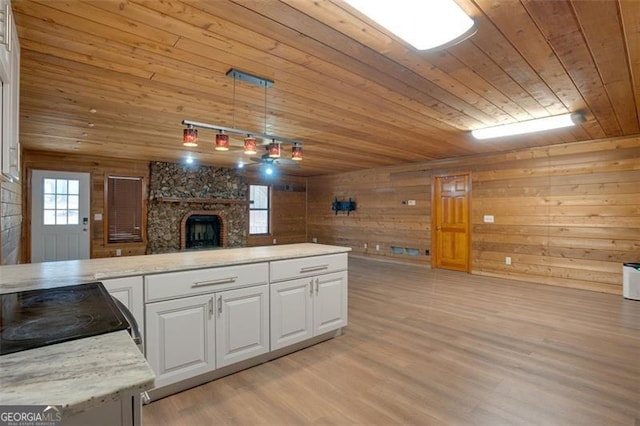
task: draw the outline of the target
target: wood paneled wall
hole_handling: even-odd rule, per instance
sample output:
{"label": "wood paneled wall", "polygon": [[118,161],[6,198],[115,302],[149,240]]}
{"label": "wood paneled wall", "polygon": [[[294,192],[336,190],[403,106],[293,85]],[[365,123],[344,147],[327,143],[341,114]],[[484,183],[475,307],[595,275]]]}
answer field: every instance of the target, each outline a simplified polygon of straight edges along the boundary
{"label": "wood paneled wall", "polygon": [[[126,161],[118,159],[53,153],[49,152],[26,150],[24,154],[25,185],[29,183],[27,177],[31,169],[57,170],[91,173],[92,184],[91,197],[91,219],[97,213],[101,213],[105,218],[104,191],[105,178],[110,174],[129,176],[144,176],[146,186],[149,178],[149,163],[145,161]],[[248,176],[248,182],[255,184],[272,185],[272,233],[268,236],[248,237],[248,246],[271,245],[274,238],[278,244],[306,242],[306,178],[283,176],[267,179],[252,174]],[[117,248],[121,248],[123,256],[145,254],[146,243],[112,244],[105,244],[103,222],[92,221],[92,228],[91,254],[92,258],[113,257]],[[28,192],[25,188],[24,192],[25,214],[25,225],[22,230],[27,237],[25,241],[29,240],[29,220],[30,214]],[[29,259],[29,246],[25,244],[23,250],[23,259]]]}
{"label": "wood paneled wall", "polygon": [[277,244],[301,243],[306,241],[306,178],[290,176],[282,176],[271,179],[263,178],[256,174],[248,175],[248,183],[259,185],[271,185],[272,189],[271,198],[271,234],[267,236],[248,236],[248,246],[272,245],[275,238]]}
{"label": "wood paneled wall", "polygon": [[[318,238],[318,242],[350,246],[356,254],[430,265],[430,258],[425,251],[431,249],[431,182],[434,175],[472,172],[472,273],[613,293],[621,293],[622,263],[640,260],[640,137],[634,137],[565,144],[499,154],[470,157],[312,178],[308,179],[308,238]],[[332,213],[331,202],[336,196],[340,199],[352,197],[357,203],[357,210],[349,215]],[[391,252],[392,247],[418,249],[419,256]],[[483,215],[494,215],[495,223],[483,223]],[[415,207],[402,203],[408,199],[416,200]],[[506,256],[512,257],[512,265],[505,265]]]}
{"label": "wood paneled wall", "polygon": [[0,238],[1,243],[0,254],[0,264],[16,264],[22,262],[21,251],[21,246],[22,205],[22,190],[20,182],[2,182],[0,186]]}
{"label": "wood paneled wall", "polygon": [[[23,157],[24,183],[29,186],[31,169],[68,171],[73,172],[85,172],[91,174],[91,207],[90,218],[92,227],[91,248],[91,258],[112,257],[116,255],[116,249],[121,249],[122,256],[145,254],[146,243],[106,244],[105,239],[105,221],[94,221],[95,214],[102,214],[102,218],[106,218],[105,197],[105,181],[108,175],[131,176],[139,176],[144,178],[146,188],[148,184],[149,174],[149,162],[106,158],[25,150]],[[29,259],[30,217],[30,193],[25,185],[24,193],[25,217],[23,231],[26,236],[23,253],[23,259]]]}

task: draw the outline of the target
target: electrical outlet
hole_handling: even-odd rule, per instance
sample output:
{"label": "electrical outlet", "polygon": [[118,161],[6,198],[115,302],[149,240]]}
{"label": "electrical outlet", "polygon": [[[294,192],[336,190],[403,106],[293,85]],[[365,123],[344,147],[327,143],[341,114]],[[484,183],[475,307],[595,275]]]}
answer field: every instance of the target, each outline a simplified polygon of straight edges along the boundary
{"label": "electrical outlet", "polygon": [[313,243],[317,243],[318,241],[316,237],[313,237],[312,240]]}
{"label": "electrical outlet", "polygon": [[511,257],[507,256],[506,258],[505,256],[505,264],[507,265],[511,265]]}
{"label": "electrical outlet", "polygon": [[273,241],[273,245],[276,245],[277,243],[277,241],[274,237]]}
{"label": "electrical outlet", "polygon": [[122,252],[121,249],[116,249],[115,251],[115,255],[117,256],[121,256]]}
{"label": "electrical outlet", "polygon": [[367,249],[368,248],[368,244],[366,243],[364,243],[364,249]]}
{"label": "electrical outlet", "polygon": [[376,244],[375,249],[377,251],[381,250],[380,249],[380,245],[378,244]]}

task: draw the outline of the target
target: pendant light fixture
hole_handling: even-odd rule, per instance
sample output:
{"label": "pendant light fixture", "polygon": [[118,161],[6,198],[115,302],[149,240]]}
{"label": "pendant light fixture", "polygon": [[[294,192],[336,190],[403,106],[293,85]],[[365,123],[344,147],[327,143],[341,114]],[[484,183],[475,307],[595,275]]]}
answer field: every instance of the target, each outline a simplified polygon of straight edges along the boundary
{"label": "pendant light fixture", "polygon": [[253,155],[257,153],[257,147],[256,138],[250,135],[246,135],[248,136],[244,139],[244,153],[248,155]]}
{"label": "pendant light fixture", "polygon": [[302,146],[297,143],[295,143],[292,148],[292,150],[291,159],[297,161],[301,161],[303,157],[303,151]]}
{"label": "pendant light fixture", "polygon": [[194,128],[193,125],[189,125],[184,129],[183,134],[183,145],[187,147],[197,147],[198,135],[197,129]]}
{"label": "pendant light fixture", "polygon": [[[228,151],[230,148],[229,134],[234,134],[245,135],[243,150],[246,155],[253,155],[257,154],[258,138],[262,140],[272,140],[267,146],[267,157],[274,159],[281,158],[281,144],[292,144],[292,150],[291,159],[298,161],[302,160],[302,144],[299,140],[272,135],[267,134],[267,88],[273,85],[273,81],[234,69],[231,69],[225,74],[234,79],[233,88],[233,108],[232,113],[233,127],[228,127],[212,124],[187,120],[183,120],[181,123],[187,127],[183,131],[183,142],[184,146],[193,147],[197,147],[198,133],[197,128],[202,128],[216,131],[214,146],[216,151]],[[237,79],[252,84],[264,87],[264,133],[259,133],[235,128],[235,80]]]}
{"label": "pendant light fixture", "polygon": [[281,147],[279,142],[278,144],[275,140],[271,140],[273,141],[268,145],[268,157],[271,158],[280,158],[281,154]]}
{"label": "pendant light fixture", "polygon": [[220,151],[228,151],[229,149],[229,136],[222,131],[219,132],[221,133],[216,134],[215,139],[215,150]]}

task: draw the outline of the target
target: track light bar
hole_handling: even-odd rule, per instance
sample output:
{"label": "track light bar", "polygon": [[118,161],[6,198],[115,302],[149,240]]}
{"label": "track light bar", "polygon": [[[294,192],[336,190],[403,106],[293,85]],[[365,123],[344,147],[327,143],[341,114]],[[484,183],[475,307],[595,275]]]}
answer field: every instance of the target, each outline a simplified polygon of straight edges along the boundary
{"label": "track light bar", "polygon": [[233,68],[227,71],[226,75],[242,81],[252,84],[265,87],[267,88],[272,86],[274,83],[274,81],[248,73],[247,73]]}
{"label": "track light bar", "polygon": [[195,128],[202,128],[225,132],[228,133],[243,135],[244,136],[249,135],[266,140],[270,142],[275,140],[281,143],[296,145],[302,145],[302,142],[294,139],[280,137],[278,136],[261,133],[245,130],[221,126],[213,124],[204,123],[187,120],[183,120],[182,124],[186,126],[191,126]]}
{"label": "track light bar", "polygon": [[477,139],[484,139],[502,137],[536,132],[560,128],[572,126],[576,124],[584,122],[584,117],[582,113],[578,112],[565,114],[503,125],[474,130],[470,133]]}

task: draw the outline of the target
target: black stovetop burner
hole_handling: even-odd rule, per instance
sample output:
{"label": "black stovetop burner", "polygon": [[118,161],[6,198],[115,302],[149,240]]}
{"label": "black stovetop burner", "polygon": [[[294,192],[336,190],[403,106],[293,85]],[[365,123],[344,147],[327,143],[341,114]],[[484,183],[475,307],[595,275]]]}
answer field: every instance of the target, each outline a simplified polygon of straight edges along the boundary
{"label": "black stovetop burner", "polygon": [[128,329],[129,325],[125,318],[101,283],[95,282],[86,284],[2,294],[0,296],[0,355],[6,354],[67,341],[115,331]]}

